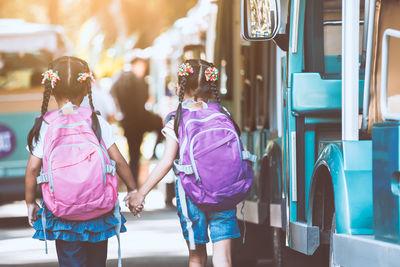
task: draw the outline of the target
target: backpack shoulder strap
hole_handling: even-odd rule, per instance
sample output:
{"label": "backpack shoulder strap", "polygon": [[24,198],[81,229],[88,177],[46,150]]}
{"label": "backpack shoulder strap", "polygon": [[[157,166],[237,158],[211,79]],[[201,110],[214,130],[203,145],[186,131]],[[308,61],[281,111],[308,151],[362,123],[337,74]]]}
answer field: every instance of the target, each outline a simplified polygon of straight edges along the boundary
{"label": "backpack shoulder strap", "polygon": [[45,114],[43,118],[46,123],[49,124],[50,124],[57,119],[59,115],[58,110],[52,110],[54,111],[50,111]]}
{"label": "backpack shoulder strap", "polygon": [[176,113],[176,111],[172,111],[174,112],[170,112],[169,115],[168,113],[164,120],[164,125],[165,125],[170,121],[174,119],[175,119]]}
{"label": "backpack shoulder strap", "polygon": [[[54,110],[47,112],[44,116],[44,120],[49,124],[50,124],[55,121],[58,117],[63,115],[60,110]],[[92,111],[90,108],[84,107],[79,107],[75,112],[86,119],[90,119],[91,115],[92,115]]]}
{"label": "backpack shoulder strap", "polygon": [[80,106],[78,109],[78,114],[79,114],[86,119],[89,119],[90,118],[92,114],[92,110],[89,108]]}
{"label": "backpack shoulder strap", "polygon": [[208,102],[207,104],[208,108],[215,109],[215,110],[219,110],[219,106],[221,106],[217,103],[213,102]]}

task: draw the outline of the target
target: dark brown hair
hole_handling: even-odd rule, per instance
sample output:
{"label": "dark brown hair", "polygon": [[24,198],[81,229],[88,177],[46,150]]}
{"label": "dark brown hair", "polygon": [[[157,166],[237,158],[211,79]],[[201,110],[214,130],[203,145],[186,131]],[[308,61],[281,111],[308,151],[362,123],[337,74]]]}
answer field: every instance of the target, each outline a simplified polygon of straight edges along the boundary
{"label": "dark brown hair", "polygon": [[193,68],[193,72],[186,76],[178,76],[178,83],[180,88],[179,95],[179,104],[176,111],[174,125],[174,130],[177,137],[179,134],[179,128],[182,118],[182,103],[184,96],[185,92],[189,95],[194,96],[195,100],[198,98],[202,98],[207,100],[213,96],[215,100],[219,105],[220,111],[229,117],[232,121],[238,134],[240,135],[240,129],[236,123],[232,118],[229,112],[222,106],[220,97],[218,92],[217,81],[207,81],[205,75],[205,70],[210,67],[215,67],[212,63],[199,59],[189,59],[183,63],[189,63],[192,68]]}
{"label": "dark brown hair", "polygon": [[87,91],[90,105],[92,112],[91,118],[92,120],[92,128],[99,141],[101,140],[101,130],[97,115],[93,103],[91,87],[91,80],[87,79],[81,83],[78,81],[79,73],[84,73],[90,71],[88,64],[84,60],[74,57],[66,57],[61,57],[53,61],[49,64],[48,69],[58,73],[60,80],[57,81],[53,89],[49,80],[45,81],[44,86],[43,99],[41,109],[41,114],[35,121],[34,125],[30,131],[27,138],[28,147],[31,152],[33,151],[33,142],[37,142],[39,135],[41,126],[44,120],[44,115],[46,114],[52,90],[55,97],[58,98],[66,98],[71,101],[74,101],[78,97],[82,96],[83,92]]}

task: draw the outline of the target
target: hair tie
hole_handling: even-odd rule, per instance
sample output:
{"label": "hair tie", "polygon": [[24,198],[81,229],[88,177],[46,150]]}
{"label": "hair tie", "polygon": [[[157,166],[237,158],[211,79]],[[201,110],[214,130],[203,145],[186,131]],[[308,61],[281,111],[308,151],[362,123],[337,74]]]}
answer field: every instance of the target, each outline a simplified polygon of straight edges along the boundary
{"label": "hair tie", "polygon": [[77,82],[78,80],[81,84],[82,83],[88,79],[89,77],[90,79],[90,80],[94,82],[95,81],[94,76],[92,72],[86,72],[84,73],[79,73],[78,75]]}
{"label": "hair tie", "polygon": [[47,80],[51,82],[51,87],[54,89],[56,82],[60,80],[60,77],[58,75],[58,71],[54,72],[52,71],[54,70],[50,69],[43,73],[42,74],[43,78],[41,83],[44,84],[45,84],[46,79]]}
{"label": "hair tie", "polygon": [[219,76],[219,71],[216,67],[212,66],[210,67],[208,67],[205,71],[205,73],[206,81],[210,81],[214,82],[218,80]]}
{"label": "hair tie", "polygon": [[178,76],[188,76],[189,74],[193,74],[194,72],[193,68],[192,67],[189,63],[182,63],[179,67],[177,72]]}

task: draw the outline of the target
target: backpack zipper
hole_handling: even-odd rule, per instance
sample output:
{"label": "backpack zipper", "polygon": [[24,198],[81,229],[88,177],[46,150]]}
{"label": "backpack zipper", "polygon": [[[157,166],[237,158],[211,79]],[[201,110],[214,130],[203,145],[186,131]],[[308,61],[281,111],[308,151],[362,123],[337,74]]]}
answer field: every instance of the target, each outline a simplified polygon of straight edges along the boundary
{"label": "backpack zipper", "polygon": [[[201,119],[192,119],[188,120],[186,124],[185,125],[185,132],[186,130],[188,125],[192,122],[205,122],[210,120],[216,117],[221,116],[226,116],[225,114],[221,113],[213,113],[213,114],[205,118]],[[180,161],[181,161],[183,157],[184,149],[186,148],[187,142],[187,135],[185,135],[185,138],[180,149],[180,154],[179,152],[180,158],[179,156]]]}
{"label": "backpack zipper", "polygon": [[[53,131],[57,129],[64,128],[72,128],[83,125],[88,125],[86,126],[92,127],[85,121],[81,121],[81,122],[70,124],[60,124],[56,126],[52,129]],[[45,154],[50,145],[50,143],[49,143],[44,150],[43,155]]]}
{"label": "backpack zipper", "polygon": [[190,146],[189,154],[193,170],[196,177],[196,180],[199,181],[201,180],[197,170],[197,168],[194,157],[193,149],[194,141],[198,135],[199,135],[206,132],[218,130],[227,130],[233,133],[234,133],[235,136],[237,140],[239,153],[241,161],[242,161],[242,154],[240,144],[240,139],[238,135],[234,130],[227,128],[212,128],[200,132],[198,133],[194,136],[193,137],[191,141]]}
{"label": "backpack zipper", "polygon": [[76,144],[60,145],[53,149],[49,157],[48,172],[49,181],[50,187],[51,192],[54,193],[54,188],[53,179],[51,171],[53,153],[59,148],[64,147],[77,147],[82,146],[91,145],[95,147],[98,153],[100,153],[102,164],[103,170],[103,183],[106,183],[106,168],[105,163],[104,156],[102,152],[102,149],[100,148],[95,144],[91,142],[85,142],[87,143]]}
{"label": "backpack zipper", "polygon": [[189,124],[196,121],[199,122],[206,122],[216,117],[221,116],[226,116],[225,114],[221,113],[213,113],[213,114],[205,118],[201,119],[192,119],[188,120],[186,124],[185,125],[185,129],[187,128]]}

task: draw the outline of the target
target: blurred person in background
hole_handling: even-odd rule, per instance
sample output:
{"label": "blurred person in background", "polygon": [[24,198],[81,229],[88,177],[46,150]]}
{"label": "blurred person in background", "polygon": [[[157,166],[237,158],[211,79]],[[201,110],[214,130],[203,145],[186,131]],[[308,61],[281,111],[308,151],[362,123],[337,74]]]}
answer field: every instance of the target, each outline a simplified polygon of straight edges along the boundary
{"label": "blurred person in background", "polygon": [[[115,120],[116,108],[114,100],[110,93],[109,93],[105,90],[103,90],[97,81],[93,82],[92,83],[92,93],[93,103],[98,111],[99,111],[101,116],[110,123],[114,122]],[[82,102],[81,106],[88,107],[90,107],[89,99],[86,95]]]}
{"label": "blurred person in background", "polygon": [[158,142],[162,136],[161,132],[163,125],[161,117],[145,109],[145,105],[149,97],[148,85],[145,80],[145,76],[147,72],[148,65],[144,58],[136,57],[130,61],[130,70],[121,72],[112,87],[111,92],[115,99],[123,116],[121,123],[128,142],[130,158],[130,166],[137,183],[139,170],[140,148],[144,133],[154,131],[158,134]]}

